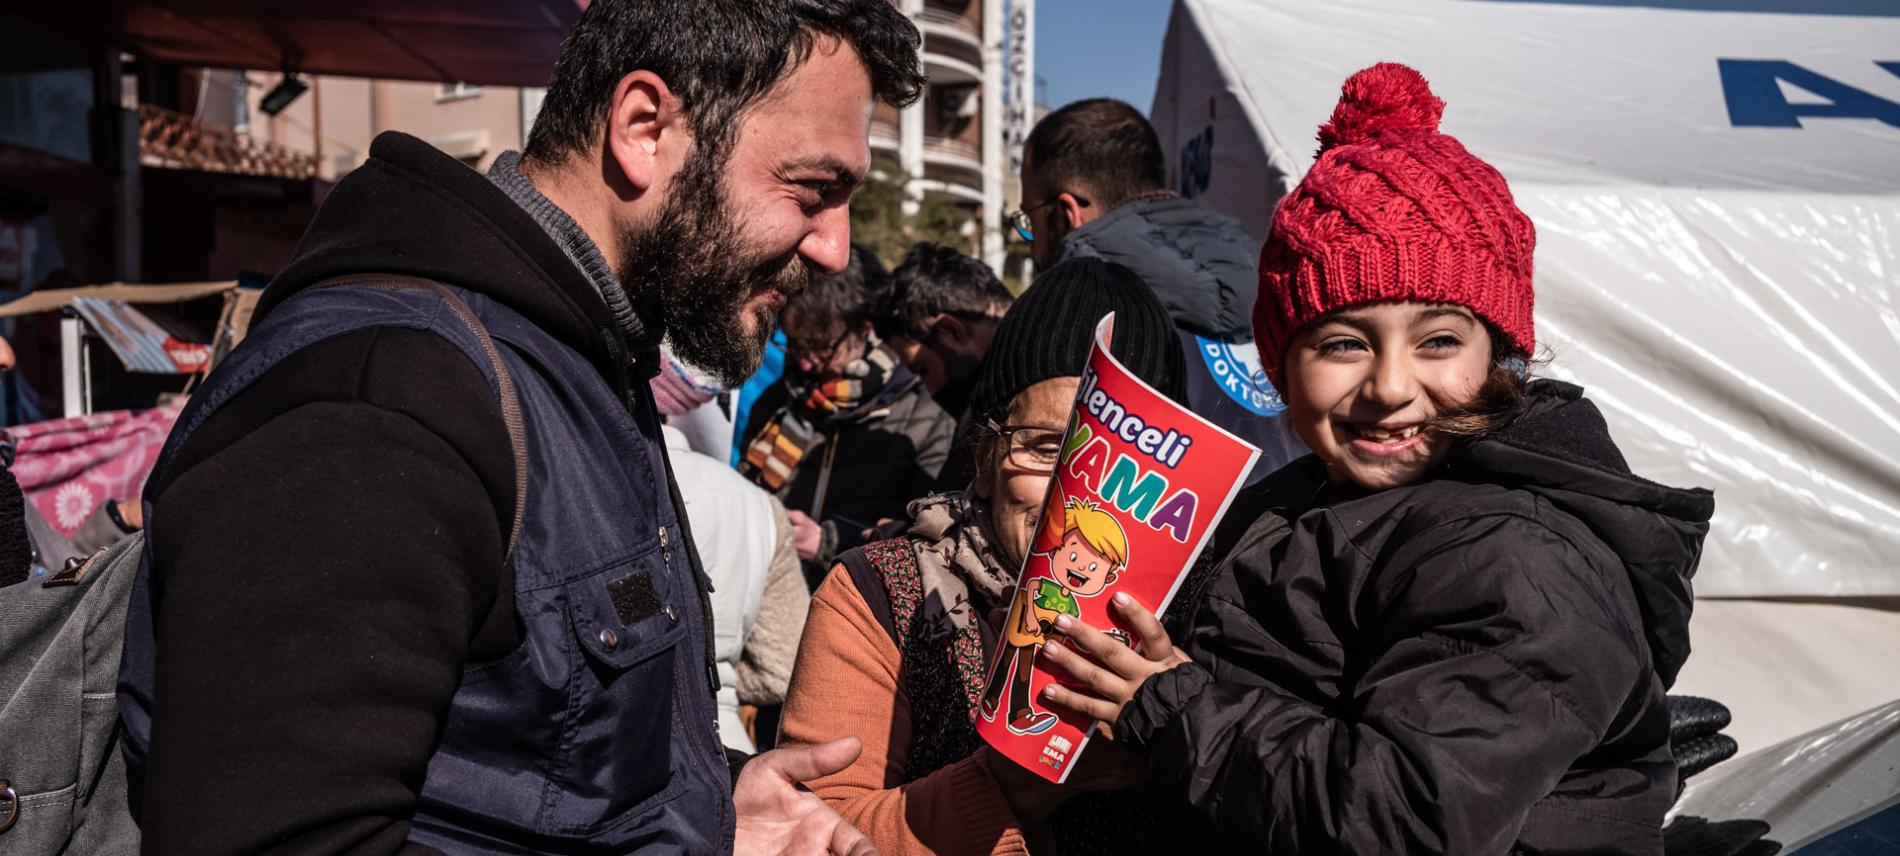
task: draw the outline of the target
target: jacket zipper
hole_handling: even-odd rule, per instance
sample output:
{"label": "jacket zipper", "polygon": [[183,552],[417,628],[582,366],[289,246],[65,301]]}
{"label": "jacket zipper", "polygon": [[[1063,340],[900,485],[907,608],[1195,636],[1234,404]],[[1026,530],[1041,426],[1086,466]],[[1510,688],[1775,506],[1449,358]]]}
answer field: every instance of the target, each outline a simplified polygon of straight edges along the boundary
{"label": "jacket zipper", "polygon": [[824,520],[823,511],[828,495],[828,488],[836,453],[841,441],[841,431],[829,436],[815,492],[815,497],[811,517],[815,522]]}
{"label": "jacket zipper", "polygon": [[[713,654],[711,598],[702,582],[693,553],[689,552],[688,576],[701,603],[701,635],[704,640],[703,666],[708,681],[706,699],[712,700],[716,684],[716,668]],[[681,681],[675,680],[672,696],[676,724],[699,751],[705,753],[708,772],[725,768],[723,748],[707,743],[705,730],[692,727],[685,715],[686,702],[681,690]],[[667,482],[668,501],[673,507],[683,532],[688,531],[683,501],[677,501],[670,458],[662,443],[660,453],[664,478]],[[727,798],[716,800],[716,817],[723,836],[730,797],[730,784],[715,779],[707,783],[715,789],[726,788]],[[658,531],[662,560],[670,574],[674,571],[666,528],[662,526]],[[625,408],[638,424],[637,400],[630,386],[622,386],[626,391]],[[713,720],[716,734],[717,713],[715,705]],[[619,356],[616,363],[624,364],[625,356]],[[610,351],[620,352],[610,342]]]}

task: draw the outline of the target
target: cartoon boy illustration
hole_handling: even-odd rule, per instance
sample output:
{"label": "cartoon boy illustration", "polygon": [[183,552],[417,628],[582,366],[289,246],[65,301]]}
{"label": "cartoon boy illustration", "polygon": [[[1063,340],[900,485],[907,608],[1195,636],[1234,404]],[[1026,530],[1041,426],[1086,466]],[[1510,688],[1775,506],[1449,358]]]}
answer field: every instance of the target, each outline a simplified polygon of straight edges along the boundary
{"label": "cartoon boy illustration", "polygon": [[1017,734],[1039,734],[1054,726],[1057,716],[1034,708],[1030,699],[1035,656],[1052,629],[1057,616],[1063,614],[1079,619],[1078,597],[1094,597],[1112,583],[1127,563],[1128,540],[1116,519],[1093,502],[1075,499],[1065,502],[1053,494],[1037,543],[1047,543],[1058,519],[1062,528],[1053,548],[1044,553],[1032,553],[1025,583],[1016,596],[1003,628],[1004,652],[991,671],[979,709],[986,720],[993,721],[1007,685],[1009,696],[1007,727]]}

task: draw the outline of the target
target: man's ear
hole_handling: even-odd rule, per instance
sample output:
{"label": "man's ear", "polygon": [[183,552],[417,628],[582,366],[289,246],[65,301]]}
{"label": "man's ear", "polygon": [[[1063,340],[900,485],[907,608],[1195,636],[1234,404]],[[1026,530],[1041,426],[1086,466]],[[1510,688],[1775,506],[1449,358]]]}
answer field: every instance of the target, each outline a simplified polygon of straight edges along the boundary
{"label": "man's ear", "polygon": [[1071,232],[1085,224],[1088,220],[1087,204],[1071,193],[1063,192],[1057,196],[1056,205],[1058,212],[1058,216],[1064,227],[1064,233]]}
{"label": "man's ear", "polygon": [[964,342],[970,338],[968,327],[962,319],[950,314],[940,314],[934,323],[932,329],[939,339],[947,338],[956,342]]}
{"label": "man's ear", "polygon": [[648,70],[630,72],[619,81],[612,98],[605,128],[609,171],[617,171],[634,192],[644,192],[653,186],[664,173],[662,143],[673,144],[670,135],[684,133],[680,103],[660,77]]}

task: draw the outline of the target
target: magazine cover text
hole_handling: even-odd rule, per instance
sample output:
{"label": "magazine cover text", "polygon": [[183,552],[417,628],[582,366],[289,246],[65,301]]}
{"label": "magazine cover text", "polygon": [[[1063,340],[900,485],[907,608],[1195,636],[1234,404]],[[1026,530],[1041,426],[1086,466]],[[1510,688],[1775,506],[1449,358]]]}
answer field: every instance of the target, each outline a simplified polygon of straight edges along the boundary
{"label": "magazine cover text", "polygon": [[1217,521],[1248,475],[1260,451],[1158,393],[1115,360],[1109,352],[1113,315],[1100,322],[1038,528],[1021,572],[979,703],[978,733],[999,752],[1050,781],[1063,782],[1082,754],[1093,724],[1043,708],[1038,695],[1055,677],[1039,668],[1036,657],[1059,615],[1066,614],[1128,642],[1128,630],[1113,620],[1107,606],[1115,592],[1126,591],[1157,614],[1164,610]]}

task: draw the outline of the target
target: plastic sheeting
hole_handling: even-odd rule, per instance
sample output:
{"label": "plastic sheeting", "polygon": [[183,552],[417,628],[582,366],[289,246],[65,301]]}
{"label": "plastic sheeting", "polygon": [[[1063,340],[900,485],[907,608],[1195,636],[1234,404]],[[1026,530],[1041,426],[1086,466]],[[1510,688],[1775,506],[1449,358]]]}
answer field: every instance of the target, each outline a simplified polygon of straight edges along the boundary
{"label": "plastic sheeting", "polygon": [[1894,702],[1795,738],[1742,759],[1723,763],[1689,784],[1671,815],[1700,817],[1715,821],[1758,821],[1768,824],[1766,838],[1781,845],[1785,854],[1812,852],[1829,856],[1892,854],[1897,843],[1885,833],[1897,826],[1892,814],[1900,809],[1900,702]]}
{"label": "plastic sheeting", "polygon": [[[1238,216],[1263,236],[1273,207],[1315,158],[1315,135],[1349,73],[1384,59],[1414,65],[1448,104],[1442,128],[1502,170],[1537,227],[1538,337],[1553,361],[1541,372],[1581,383],[1604,411],[1634,470],[1661,482],[1714,488],[1718,511],[1696,586],[1702,596],[1900,595],[1900,325],[1900,12],[1876,3],[1707,0],[1496,2],[1489,0],[1178,0],[1169,30],[1153,114],[1177,188]],[[1802,14],[1725,11],[1786,7]]]}

